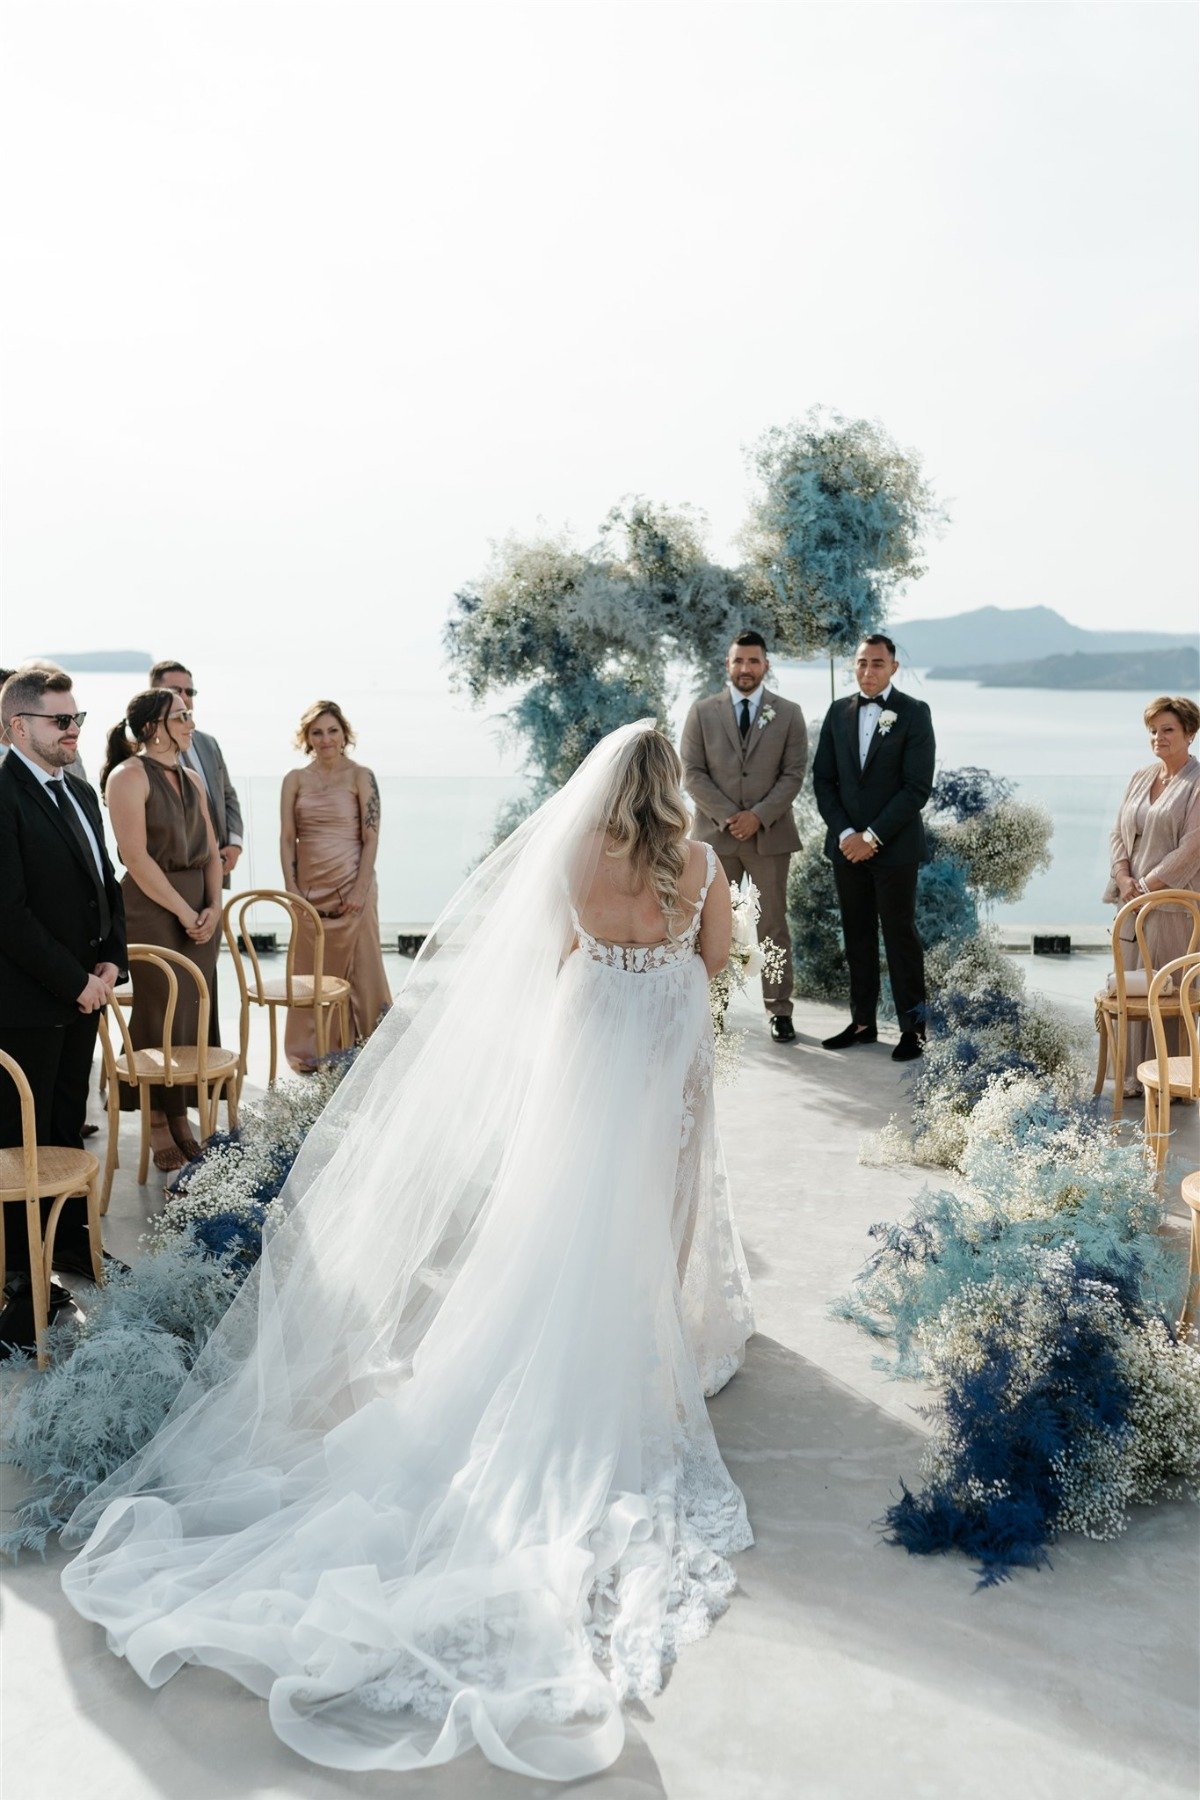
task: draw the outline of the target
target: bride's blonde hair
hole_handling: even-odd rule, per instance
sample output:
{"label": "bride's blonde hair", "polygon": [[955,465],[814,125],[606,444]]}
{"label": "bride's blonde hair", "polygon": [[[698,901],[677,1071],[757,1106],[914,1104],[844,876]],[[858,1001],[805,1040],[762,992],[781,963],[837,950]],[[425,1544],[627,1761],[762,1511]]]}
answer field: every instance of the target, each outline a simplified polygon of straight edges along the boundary
{"label": "bride's blonde hair", "polygon": [[609,856],[627,856],[638,888],[650,888],[661,907],[671,936],[676,935],[676,921],[682,919],[679,884],[689,860],[686,846],[691,817],[682,794],[683,766],[673,744],[662,732],[655,730],[642,733],[632,750],[621,783],[614,798],[606,828]]}

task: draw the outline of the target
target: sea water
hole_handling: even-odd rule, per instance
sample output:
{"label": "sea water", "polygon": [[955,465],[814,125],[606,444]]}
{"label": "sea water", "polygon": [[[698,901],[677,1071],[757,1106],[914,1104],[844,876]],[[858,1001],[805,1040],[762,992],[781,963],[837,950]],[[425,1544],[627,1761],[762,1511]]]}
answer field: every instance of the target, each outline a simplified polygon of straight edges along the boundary
{"label": "sea water", "polygon": [[[403,667],[335,647],[310,660],[293,651],[253,667],[197,657],[196,722],[219,738],[242,801],[248,845],[236,878],[238,886],[279,884],[278,798],[283,773],[303,761],[292,741],[300,713],[313,699],[334,697],[348,714],[358,739],[355,755],[375,771],[382,791],[383,823],[378,864],[381,918],[388,934],[400,925],[426,926],[489,843],[496,814],[526,786],[519,750],[503,732],[503,700],[477,710],[453,688],[437,656]],[[1151,760],[1141,714],[1150,694],[982,688],[973,683],[927,680],[922,672],[902,671],[897,683],[931,705],[941,767],[979,766],[1014,783],[1018,797],[1046,805],[1054,821],[1052,868],[1033,877],[1022,900],[993,909],[996,924],[1067,931],[1101,927],[1110,915],[1099,899],[1107,879],[1109,834],[1130,773]],[[88,774],[94,781],[102,763],[104,735],[141,684],[136,675],[80,674],[74,685],[79,706],[89,711],[80,744]],[[803,705],[812,749],[831,694],[829,665],[782,664],[772,674],[772,687]],[[671,715],[677,733],[691,696],[679,681]],[[834,686],[839,697],[853,691],[848,670],[837,670]]]}

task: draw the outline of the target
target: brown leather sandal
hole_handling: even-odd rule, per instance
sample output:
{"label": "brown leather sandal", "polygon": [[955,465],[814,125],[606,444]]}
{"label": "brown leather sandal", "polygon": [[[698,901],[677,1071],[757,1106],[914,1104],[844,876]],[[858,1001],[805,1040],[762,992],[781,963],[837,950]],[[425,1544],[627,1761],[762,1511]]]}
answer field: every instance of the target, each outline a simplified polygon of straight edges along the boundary
{"label": "brown leather sandal", "polygon": [[152,1161],[156,1170],[165,1173],[174,1172],[184,1167],[188,1159],[177,1144],[173,1143],[168,1147],[152,1148]]}

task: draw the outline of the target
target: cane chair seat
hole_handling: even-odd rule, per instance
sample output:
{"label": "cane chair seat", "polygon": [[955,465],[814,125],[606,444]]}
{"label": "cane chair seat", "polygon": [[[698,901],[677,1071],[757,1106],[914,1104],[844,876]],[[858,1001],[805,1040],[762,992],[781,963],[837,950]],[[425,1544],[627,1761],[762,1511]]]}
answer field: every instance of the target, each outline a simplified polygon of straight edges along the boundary
{"label": "cane chair seat", "polygon": [[[293,975],[290,997],[287,980],[264,981],[261,988],[261,1002],[305,1009],[314,1006],[315,977],[309,975]],[[321,1002],[322,1006],[338,1002],[350,995],[350,983],[343,978],[323,975],[321,983]]]}
{"label": "cane chair seat", "polygon": [[[98,1158],[87,1152],[65,1147],[38,1147],[36,1151],[36,1193],[39,1198],[51,1198],[63,1192],[71,1194],[84,1192],[99,1170]],[[0,1202],[25,1198],[26,1190],[24,1151],[20,1148],[0,1149]]]}
{"label": "cane chair seat", "polygon": [[[190,1047],[173,1047],[170,1054],[170,1084],[166,1079],[167,1058],[162,1048],[157,1046],[132,1052],[132,1067],[129,1055],[114,1058],[113,1071],[118,1079],[128,1083],[150,1081],[155,1085],[194,1085],[198,1079],[200,1059],[197,1049]],[[207,1048],[206,1067],[209,1080],[227,1072],[236,1071],[240,1059],[237,1051],[211,1047]]]}

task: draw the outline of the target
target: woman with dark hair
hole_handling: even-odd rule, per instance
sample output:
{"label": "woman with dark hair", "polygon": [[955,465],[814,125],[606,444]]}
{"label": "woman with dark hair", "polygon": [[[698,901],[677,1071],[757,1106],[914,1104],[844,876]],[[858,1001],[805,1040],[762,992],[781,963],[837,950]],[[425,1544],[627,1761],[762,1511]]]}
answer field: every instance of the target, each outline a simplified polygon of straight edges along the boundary
{"label": "woman with dark hair", "polygon": [[[1103,899],[1119,906],[1138,896],[1170,888],[1200,891],[1200,764],[1190,750],[1200,724],[1200,708],[1185,696],[1159,696],[1147,706],[1143,715],[1154,761],[1134,772],[1123,798],[1111,836],[1111,873]],[[1191,926],[1190,916],[1178,906],[1154,907],[1144,923],[1147,946],[1156,969],[1186,952]],[[1130,1024],[1126,1069],[1132,1071],[1155,1052],[1148,1024]],[[1122,957],[1125,968],[1137,968],[1139,957],[1132,914],[1122,927]],[[1125,1079],[1126,1096],[1141,1091],[1131,1074]],[[1178,1028],[1172,1021],[1167,1030],[1173,1039]]]}
{"label": "woman with dark hair", "polygon": [[[179,761],[190,746],[193,732],[192,714],[182,698],[166,688],[141,692],[130,701],[126,715],[109,733],[99,788],[106,798],[125,872],[123,884],[129,943],[164,947],[185,954],[206,976],[210,998],[209,1043],[219,1045],[216,981],[222,866],[202,781]],[[179,1168],[200,1152],[186,1109],[196,1103],[196,1089],[172,1085],[151,1090],[151,1145],[155,1168],[165,1173]],[[136,971],[130,1030],[135,1049],[161,1045],[168,987],[157,970],[142,965]],[[180,980],[173,1032],[176,1043],[194,1042],[198,1024],[198,997],[191,980]],[[121,1106],[130,1111],[138,1105],[136,1090],[122,1083]]]}
{"label": "woman with dark hair", "polygon": [[[381,951],[375,866],[380,826],[380,795],[374,772],[351,759],[346,751],[356,741],[350,723],[336,701],[320,700],[305,709],[294,742],[311,760],[308,768],[288,772],[281,792],[281,859],[286,890],[310,901],[322,918],[325,936],[323,973],[349,980],[354,1039],[366,1041],[392,1003]],[[293,1069],[310,1073],[316,1066],[315,1018],[312,1009],[289,1009],[285,1033],[285,1053]],[[295,964],[295,973],[312,974],[314,948],[311,931],[304,926]]]}

